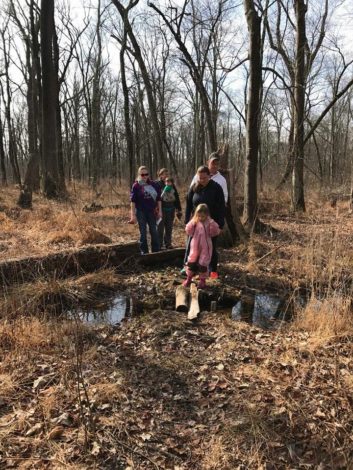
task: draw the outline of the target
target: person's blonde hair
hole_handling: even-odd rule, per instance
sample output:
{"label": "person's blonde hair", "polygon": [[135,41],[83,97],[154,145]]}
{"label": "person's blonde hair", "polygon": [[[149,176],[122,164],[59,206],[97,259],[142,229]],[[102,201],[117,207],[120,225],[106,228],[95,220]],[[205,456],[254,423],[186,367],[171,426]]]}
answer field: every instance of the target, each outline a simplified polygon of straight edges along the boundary
{"label": "person's blonde hair", "polygon": [[145,166],[140,166],[138,169],[137,176],[139,176],[143,170],[146,170],[148,173],[148,168]]}
{"label": "person's blonde hair", "polygon": [[196,222],[198,214],[202,213],[208,216],[210,215],[208,206],[206,204],[202,203],[203,204],[199,204],[196,208],[193,217],[193,221]]}
{"label": "person's blonde hair", "polygon": [[162,169],[158,170],[157,174],[159,178],[163,173],[167,173],[169,172],[167,168],[161,168]]}

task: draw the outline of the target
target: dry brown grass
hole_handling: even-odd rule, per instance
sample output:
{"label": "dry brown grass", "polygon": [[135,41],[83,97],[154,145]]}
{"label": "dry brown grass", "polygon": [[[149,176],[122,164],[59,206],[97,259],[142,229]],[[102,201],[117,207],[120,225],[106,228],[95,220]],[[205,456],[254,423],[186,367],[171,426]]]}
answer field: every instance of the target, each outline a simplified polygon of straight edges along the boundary
{"label": "dry brown grass", "polygon": [[0,323],[0,342],[4,348],[11,350],[18,350],[22,352],[35,351],[46,349],[56,335],[56,333],[53,329],[53,325],[47,322],[42,321],[37,318],[27,318],[23,317],[14,322]]}
{"label": "dry brown grass", "polygon": [[39,279],[31,284],[21,284],[7,289],[0,298],[0,309],[2,318],[13,318],[23,314],[30,315],[37,315],[47,312],[60,314],[63,310],[77,306],[78,303],[85,304],[96,301],[105,293],[112,291],[122,285],[122,278],[112,269],[105,269],[76,278],[60,279]]}
{"label": "dry brown grass", "polygon": [[202,458],[202,467],[206,470],[230,470],[231,466],[230,461],[230,456],[228,452],[227,447],[224,442],[224,436],[213,436],[209,442],[205,443],[205,452]]}
{"label": "dry brown grass", "polygon": [[[290,262],[290,268],[296,280],[303,280],[311,290],[311,298],[303,308],[298,308],[292,327],[295,330],[307,331],[310,335],[311,347],[316,348],[332,340],[338,340],[353,333],[353,321],[351,295],[352,291],[353,247],[351,239],[352,220],[347,215],[347,207],[341,206],[333,209],[324,208],[315,209],[315,216],[303,241],[302,246],[295,249]],[[330,209],[332,213],[333,217],[330,216]]]}
{"label": "dry brown grass", "polygon": [[36,255],[44,254],[50,251],[62,250],[73,246],[81,246],[86,244],[107,243],[111,240],[115,242],[121,242],[127,237],[137,239],[137,227],[126,224],[129,216],[129,192],[127,187],[119,191],[106,182],[98,189],[99,195],[98,201],[103,207],[109,205],[119,205],[116,209],[107,208],[99,212],[83,213],[82,207],[97,200],[96,194],[84,185],[69,186],[70,201],[49,201],[39,195],[34,195],[33,202],[33,210],[22,210],[16,206],[18,194],[18,189],[14,187],[0,189],[0,199],[1,203],[0,220],[2,231],[0,239],[0,259],[20,257],[31,254]]}
{"label": "dry brown grass", "polygon": [[301,331],[307,331],[310,335],[312,344],[317,346],[325,344],[334,339],[338,340],[353,334],[353,318],[351,306],[351,299],[337,294],[333,294],[321,301],[313,296],[308,303],[296,316],[293,323],[292,328]]}
{"label": "dry brown grass", "polygon": [[49,353],[57,348],[61,349],[66,347],[68,343],[72,348],[74,339],[78,332],[87,342],[88,346],[92,335],[92,329],[87,325],[79,323],[79,332],[73,321],[58,321],[45,319],[41,319],[36,317],[25,317],[21,316],[13,321],[4,321],[0,322],[0,343],[2,348],[15,353],[26,354],[41,352],[42,353]]}
{"label": "dry brown grass", "polygon": [[[176,316],[162,310],[126,322],[111,335],[111,330],[94,330],[71,321],[56,321],[37,313],[49,308],[49,297],[91,302],[103,286],[120,287],[124,281],[112,271],[91,274],[75,280],[39,280],[34,284],[8,290],[0,308],[11,317],[0,321],[0,351],[4,358],[0,366],[0,387],[9,405],[4,412],[0,428],[0,452],[5,449],[12,456],[49,457],[51,468],[96,468],[108,462],[114,468],[115,451],[128,468],[156,468],[151,462],[158,462],[159,468],[196,468],[202,470],[231,470],[235,468],[296,468],[301,464],[311,468],[321,465],[321,454],[316,461],[311,451],[318,447],[329,463],[330,453],[337,459],[343,452],[349,458],[350,421],[348,392],[352,391],[353,379],[350,343],[344,339],[353,334],[349,286],[341,284],[352,267],[350,236],[351,222],[341,211],[320,207],[320,198],[309,201],[308,215],[292,217],[285,206],[288,202],[284,194],[277,206],[280,215],[268,212],[264,219],[282,230],[277,239],[255,236],[250,245],[225,253],[229,258],[230,276],[238,270],[261,282],[271,277],[279,279],[286,288],[306,284],[317,293],[298,314],[292,326],[268,334],[245,323],[237,324],[221,312],[203,315],[200,323],[190,325],[182,315]],[[59,203],[46,203],[42,207],[10,218],[2,213],[5,229],[3,236],[22,237],[23,245],[30,249],[46,251],[49,246],[77,245],[86,233],[96,228],[116,241],[125,209],[107,209],[95,214],[69,213]],[[83,419],[77,419],[72,427],[65,428],[62,441],[48,442],[47,435],[53,425],[50,420],[66,411],[78,416],[78,397],[85,398],[82,383],[78,388],[75,343],[78,339],[83,347],[82,371],[96,427],[96,434],[89,435],[91,447],[84,448]],[[37,392],[33,392],[33,380],[44,374],[42,364],[55,373],[55,381]],[[75,188],[77,208],[93,196],[83,188]],[[251,264],[284,240],[288,245],[256,265]],[[40,434],[30,437],[24,435],[38,421],[45,426]],[[98,457],[92,455],[93,442],[100,439],[104,442]],[[30,460],[27,468],[44,468],[49,462]],[[289,449],[292,441],[299,450],[300,462],[291,456]],[[135,235],[137,228],[128,226],[124,237]],[[331,345],[344,349],[344,355],[336,354]],[[14,467],[20,469],[24,461],[13,459]],[[156,288],[162,289],[162,283],[156,274]],[[30,236],[23,232],[24,223],[28,225]],[[179,226],[180,239],[184,240],[183,227]],[[240,287],[234,279],[234,290]],[[37,237],[36,246],[30,238]],[[250,274],[246,268],[253,266]],[[9,315],[16,308],[16,315]]]}
{"label": "dry brown grass", "polygon": [[[17,207],[18,189],[14,187],[0,188],[0,222],[2,229],[0,236],[0,260],[23,257],[30,255],[43,255],[47,253],[90,244],[111,243],[120,243],[139,239],[138,226],[127,224],[130,214],[129,189],[125,183],[122,187],[115,187],[108,181],[103,183],[95,192],[83,184],[68,185],[70,199],[66,201],[47,200],[37,193],[33,198],[33,210],[24,210]],[[182,246],[185,242],[184,224],[176,220],[174,231],[174,246]],[[94,202],[100,204],[104,209],[97,212],[82,212],[83,207]]]}
{"label": "dry brown grass", "polygon": [[15,383],[11,374],[6,373],[2,373],[1,375],[0,373],[0,384],[1,396],[3,397],[7,396],[12,393],[15,388]]}
{"label": "dry brown grass", "polygon": [[124,391],[122,386],[116,383],[106,382],[99,383],[95,383],[89,390],[89,395],[91,402],[97,405],[111,404],[110,405],[123,399],[124,395]]}
{"label": "dry brown grass", "polygon": [[64,392],[60,386],[54,385],[44,390],[39,396],[39,405],[41,408],[44,418],[48,421],[54,417],[58,415],[63,405],[65,397]]}

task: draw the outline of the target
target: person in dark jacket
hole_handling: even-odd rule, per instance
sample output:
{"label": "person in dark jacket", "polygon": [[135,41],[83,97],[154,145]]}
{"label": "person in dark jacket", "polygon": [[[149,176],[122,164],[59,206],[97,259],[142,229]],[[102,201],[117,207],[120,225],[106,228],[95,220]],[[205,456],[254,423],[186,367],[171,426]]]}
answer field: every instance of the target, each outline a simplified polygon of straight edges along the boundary
{"label": "person in dark jacket", "polygon": [[[191,186],[188,192],[186,201],[185,224],[188,223],[196,208],[200,204],[207,204],[210,214],[210,216],[219,226],[221,230],[224,226],[225,220],[225,203],[224,194],[221,186],[211,179],[210,171],[207,166],[200,166],[197,171],[197,180],[195,184]],[[210,266],[210,277],[216,279],[218,278],[217,267],[218,263],[217,242],[217,236],[212,238],[213,251]],[[189,239],[187,244],[186,257],[187,258],[190,239]]]}
{"label": "person in dark jacket", "polygon": [[149,174],[147,169],[145,166],[141,166],[138,170],[137,178],[132,187],[130,196],[131,206],[131,217],[129,223],[134,223],[138,222],[140,233],[140,246],[141,254],[148,254],[147,233],[147,226],[148,224],[151,237],[152,252],[156,252],[160,250],[157,229],[156,220],[161,212],[161,200],[160,195],[161,193],[159,185],[153,181],[149,179]]}
{"label": "person in dark jacket", "polygon": [[160,247],[161,249],[164,241],[165,248],[172,249],[172,233],[175,214],[176,214],[179,220],[182,216],[182,212],[179,194],[172,178],[169,177],[168,169],[162,168],[158,173],[159,178],[156,182],[159,186],[161,190],[162,209],[161,218],[158,224],[158,231]]}

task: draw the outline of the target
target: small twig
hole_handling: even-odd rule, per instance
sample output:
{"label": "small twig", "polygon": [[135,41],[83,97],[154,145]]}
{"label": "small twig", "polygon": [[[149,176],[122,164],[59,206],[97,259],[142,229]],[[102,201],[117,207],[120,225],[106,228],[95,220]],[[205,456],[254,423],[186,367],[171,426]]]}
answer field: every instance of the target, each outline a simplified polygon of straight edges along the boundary
{"label": "small twig", "polygon": [[154,460],[147,455],[133,448],[129,445],[118,439],[113,433],[109,433],[114,440],[114,443],[116,443],[120,445],[132,453],[138,455],[138,456],[143,458],[153,464],[157,470],[159,470],[160,467],[158,465]]}
{"label": "small twig", "polygon": [[279,249],[285,245],[287,244],[285,243],[282,244],[276,247],[269,252],[264,255],[258,259],[253,262],[253,264],[256,264],[269,256]]}
{"label": "small twig", "polygon": [[[75,324],[74,335],[75,340],[74,343],[76,373],[76,377],[77,397],[80,409],[81,420],[82,420],[84,431],[85,449],[88,450],[89,440],[89,432],[95,432],[95,428],[92,417],[92,408],[88,394],[82,371],[82,364],[83,348],[84,346],[82,336],[81,327],[81,323],[76,312],[74,312],[74,320]],[[88,422],[87,424],[85,409],[82,399],[81,394],[80,386],[81,385],[84,393],[87,404],[88,414]]]}

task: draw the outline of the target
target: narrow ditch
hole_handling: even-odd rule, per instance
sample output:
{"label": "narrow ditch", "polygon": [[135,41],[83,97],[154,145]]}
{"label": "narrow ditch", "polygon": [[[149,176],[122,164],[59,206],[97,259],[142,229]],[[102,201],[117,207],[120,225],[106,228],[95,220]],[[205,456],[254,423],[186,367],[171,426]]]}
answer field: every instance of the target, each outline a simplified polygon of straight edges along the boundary
{"label": "narrow ditch", "polygon": [[[285,322],[291,321],[296,310],[305,306],[307,299],[303,294],[289,295],[282,292],[272,293],[244,289],[238,294],[233,295],[223,290],[217,289],[199,292],[199,301],[201,312],[200,318],[206,313],[218,311],[223,314],[227,314],[235,321],[240,321],[255,325],[264,329],[275,329],[279,327]],[[108,298],[86,305],[77,305],[75,309],[70,309],[62,312],[73,318],[77,318],[83,322],[94,326],[101,325],[115,326],[120,324],[123,320],[142,313],[162,308],[170,312],[175,310],[175,301],[173,293],[164,296],[164,303],[153,304],[153,298],[147,294],[137,302],[130,294],[121,292],[111,293]],[[176,316],[184,314],[175,311]]]}

